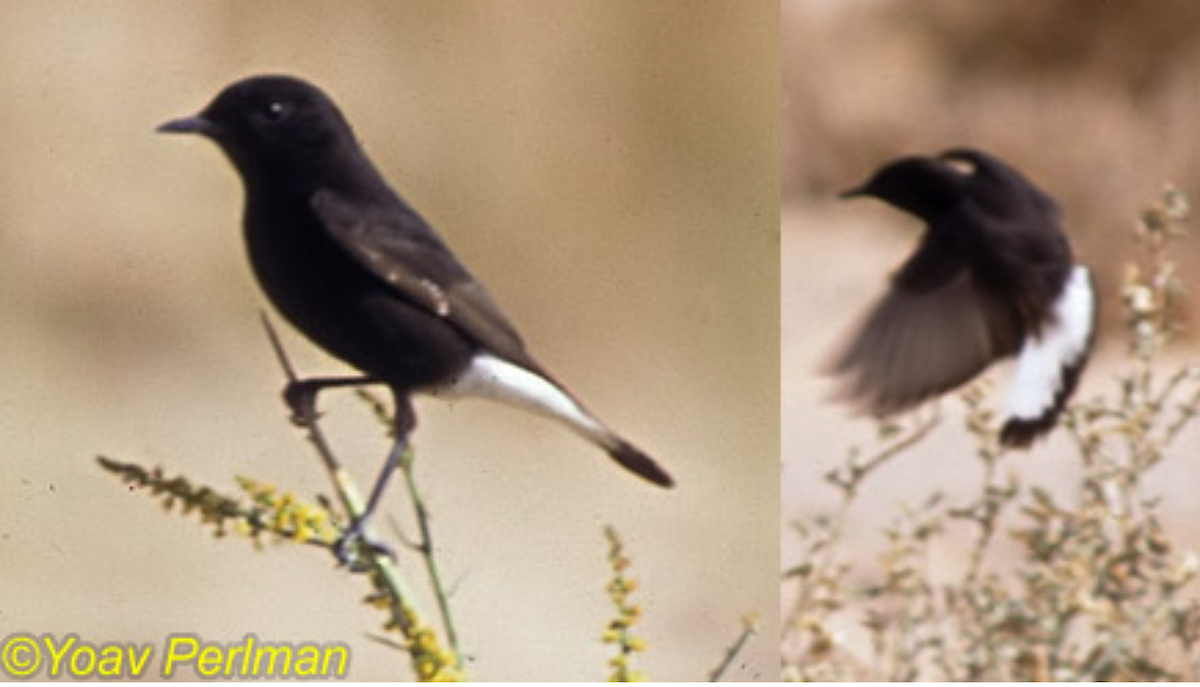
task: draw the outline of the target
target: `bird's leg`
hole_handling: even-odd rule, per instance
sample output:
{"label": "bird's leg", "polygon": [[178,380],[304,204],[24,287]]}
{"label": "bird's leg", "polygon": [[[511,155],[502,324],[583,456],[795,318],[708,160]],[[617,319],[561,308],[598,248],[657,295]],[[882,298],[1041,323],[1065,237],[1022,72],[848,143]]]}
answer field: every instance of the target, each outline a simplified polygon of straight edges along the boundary
{"label": "bird's leg", "polygon": [[335,545],[335,554],[342,565],[350,565],[354,558],[355,548],[362,544],[395,558],[394,553],[386,546],[373,541],[367,535],[366,529],[369,520],[381,501],[390,477],[400,465],[408,445],[406,437],[401,437],[395,441],[383,466],[373,486],[365,508],[361,515],[355,519]]}
{"label": "bird's leg", "polygon": [[380,383],[380,381],[368,376],[358,377],[322,377],[302,379],[297,379],[289,382],[284,389],[282,395],[292,414],[291,419],[294,424],[301,426],[305,426],[317,418],[316,403],[318,393],[327,388],[350,386],[359,386]]}
{"label": "bird's leg", "polygon": [[353,551],[361,544],[394,557],[393,552],[387,547],[371,541],[366,535],[367,522],[382,500],[390,477],[400,465],[408,448],[408,438],[416,424],[415,412],[407,395],[393,389],[395,412],[393,420],[394,442],[382,468],[373,486],[364,510],[361,515],[354,520],[335,546],[335,553],[342,564],[347,566],[353,559]]}

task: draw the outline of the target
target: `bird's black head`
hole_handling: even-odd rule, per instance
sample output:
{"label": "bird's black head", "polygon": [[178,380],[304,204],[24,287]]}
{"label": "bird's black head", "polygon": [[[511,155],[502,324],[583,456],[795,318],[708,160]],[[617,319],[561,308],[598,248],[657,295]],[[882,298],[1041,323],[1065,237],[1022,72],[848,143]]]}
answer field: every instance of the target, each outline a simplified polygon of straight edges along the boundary
{"label": "bird's black head", "polygon": [[239,81],[227,87],[199,114],[167,122],[158,128],[159,132],[200,134],[213,140],[224,150],[248,184],[265,175],[289,177],[301,173],[319,176],[325,171],[336,174],[338,166],[357,164],[360,153],[348,123],[334,104],[321,90],[302,80],[285,76],[258,76]]}
{"label": "bird's black head", "polygon": [[865,183],[841,194],[843,198],[866,196],[877,198],[928,221],[932,221],[959,202],[968,180],[966,174],[947,162],[937,158],[915,156],[898,159],[881,168]]}

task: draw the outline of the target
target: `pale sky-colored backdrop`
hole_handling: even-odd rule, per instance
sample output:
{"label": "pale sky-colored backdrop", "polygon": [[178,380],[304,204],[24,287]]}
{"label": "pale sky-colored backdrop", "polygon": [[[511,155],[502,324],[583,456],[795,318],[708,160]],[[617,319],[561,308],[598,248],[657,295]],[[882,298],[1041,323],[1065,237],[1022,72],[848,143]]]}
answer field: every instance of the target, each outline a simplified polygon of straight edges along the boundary
{"label": "pale sky-colored backdrop", "polygon": [[[764,613],[763,637],[753,641],[730,675],[751,681],[777,675],[778,455],[778,6],[772,2],[667,0],[307,2],[2,2],[0,11],[0,433],[4,438],[0,504],[0,632],[74,633],[89,641],[157,642],[173,631],[229,643],[249,633],[271,640],[348,641],[354,649],[352,678],[401,679],[408,675],[405,657],[369,639],[382,617],[358,602],[368,587],[335,569],[322,553],[293,546],[256,551],[242,539],[215,541],[193,521],[163,514],[144,494],[131,493],[93,463],[97,453],[154,465],[230,491],[236,474],[258,477],[307,496],[328,490],[322,470],[279,403],[282,379],[257,323],[263,301],[242,252],[240,181],[215,147],[201,140],[155,135],[157,123],[199,110],[225,83],[262,72],[296,73],[333,94],[382,169],[489,286],[541,360],[598,414],[662,460],[680,482],[670,494],[643,485],[558,425],[490,403],[419,401],[418,460],[473,679],[605,679],[610,649],[598,641],[610,615],[603,524],[612,522],[626,538],[645,611],[639,630],[649,648],[638,664],[654,680],[704,679],[751,611]],[[336,391],[326,396],[327,428],[342,457],[363,481],[374,474],[388,444],[361,404]],[[287,329],[284,339],[305,373],[347,371]],[[402,564],[415,581],[421,572],[411,553]],[[397,488],[387,511],[408,512]]]}

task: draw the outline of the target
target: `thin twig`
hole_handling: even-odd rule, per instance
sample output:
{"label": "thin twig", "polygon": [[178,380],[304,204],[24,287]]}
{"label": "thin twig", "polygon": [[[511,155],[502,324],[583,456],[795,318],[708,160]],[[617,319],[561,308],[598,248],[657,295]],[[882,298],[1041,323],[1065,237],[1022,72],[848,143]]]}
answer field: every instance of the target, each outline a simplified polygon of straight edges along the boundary
{"label": "thin twig", "polygon": [[435,592],[435,596],[449,645],[460,666],[462,662],[457,633],[449,605],[448,595],[445,590],[435,556],[429,513],[415,479],[415,456],[410,448],[401,458],[400,466],[405,478],[405,482],[418,524],[421,537],[418,548],[422,555],[431,584]]}
{"label": "thin twig", "polygon": [[[1200,412],[1200,383],[1198,384],[1192,395],[1177,407],[1178,414],[1176,418],[1166,429],[1163,441],[1164,447],[1173,442],[1176,437]],[[1188,370],[1186,375],[1195,377],[1200,382],[1200,370]]]}
{"label": "thin twig", "polygon": [[748,642],[751,636],[758,632],[758,619],[749,615],[745,620],[743,629],[733,644],[728,647],[722,661],[709,673],[708,682],[718,682]]}
{"label": "thin twig", "polygon": [[928,419],[912,429],[908,434],[881,450],[866,462],[860,463],[853,463],[847,467],[848,475],[844,477],[836,471],[826,475],[826,479],[832,482],[844,491],[856,492],[859,485],[868,475],[896,456],[904,452],[912,446],[918,443],[940,423],[941,415],[941,406],[935,404],[933,412]]}

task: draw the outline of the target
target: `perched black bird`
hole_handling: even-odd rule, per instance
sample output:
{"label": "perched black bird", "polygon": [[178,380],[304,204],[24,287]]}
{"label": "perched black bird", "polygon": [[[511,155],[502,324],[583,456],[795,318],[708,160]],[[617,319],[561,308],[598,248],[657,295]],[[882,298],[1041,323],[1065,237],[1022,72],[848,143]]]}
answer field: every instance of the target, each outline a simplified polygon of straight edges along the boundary
{"label": "perched black bird", "polygon": [[884,416],[902,411],[966,383],[998,359],[1017,354],[1015,377],[1008,397],[1000,441],[1007,446],[1026,447],[1051,428],[1076,387],[1093,345],[1097,304],[1088,268],[1075,264],[1053,200],[1017,171],[992,156],[976,150],[955,149],[936,157],[903,157],[881,168],[863,185],[847,192],[842,197],[871,196],[925,220],[926,230],[918,248],[893,277],[890,289],[872,308],[856,337],[834,362],[834,372],[844,376],[843,394],[874,415]]}
{"label": "perched black bird", "polygon": [[158,131],[201,134],[217,143],[239,172],[246,190],[244,233],[253,270],[268,297],[287,320],[325,350],[364,372],[366,377],[309,379],[292,386],[285,392],[297,414],[312,412],[316,392],[325,387],[374,383],[386,384],[394,395],[396,441],[367,507],[368,515],[377,504],[387,477],[400,459],[416,420],[409,396],[418,392],[447,397],[476,396],[501,400],[558,420],[608,453],[618,464],[657,485],[671,487],[673,479],[654,461],[596,419],[531,357],[520,337],[483,286],[463,267],[429,225],[391,189],[357,142],[348,123],[333,102],[317,88],[293,77],[263,76],[242,80],[227,87],[198,115],[167,122]]}

